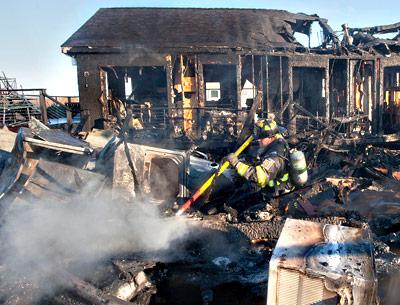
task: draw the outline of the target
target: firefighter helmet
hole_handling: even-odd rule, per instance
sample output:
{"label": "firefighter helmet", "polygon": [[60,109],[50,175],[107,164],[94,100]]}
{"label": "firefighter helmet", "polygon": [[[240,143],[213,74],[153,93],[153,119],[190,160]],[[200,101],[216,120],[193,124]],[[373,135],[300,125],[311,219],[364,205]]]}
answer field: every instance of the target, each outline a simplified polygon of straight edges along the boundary
{"label": "firefighter helmet", "polygon": [[279,127],[277,123],[274,120],[270,119],[259,119],[255,124],[254,132],[256,138],[263,138],[270,137],[278,133],[279,133]]}

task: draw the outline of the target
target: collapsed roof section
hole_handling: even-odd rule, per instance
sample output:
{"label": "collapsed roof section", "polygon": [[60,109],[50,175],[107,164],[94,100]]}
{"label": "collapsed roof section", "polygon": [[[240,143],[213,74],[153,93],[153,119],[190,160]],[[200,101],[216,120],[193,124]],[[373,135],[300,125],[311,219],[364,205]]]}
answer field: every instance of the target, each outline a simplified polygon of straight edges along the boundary
{"label": "collapsed roof section", "polygon": [[201,50],[222,52],[228,50],[276,51],[283,50],[295,50],[299,48],[304,48],[294,37],[294,33],[298,32],[309,35],[311,30],[311,24],[316,21],[321,25],[324,35],[324,43],[331,41],[335,43],[337,39],[326,20],[314,15],[308,15],[301,13],[294,14],[283,10],[249,9],[221,9],[177,8],[101,8],[61,46],[65,54],[119,51],[125,51],[131,49],[162,50],[187,49],[195,51]]}
{"label": "collapsed roof section", "polygon": [[[400,22],[394,24],[378,26],[359,28],[349,28],[349,34],[353,37],[351,45],[352,47],[375,54],[379,53],[385,56],[390,56],[392,52],[396,53],[400,53]],[[384,39],[378,36],[384,34],[389,34],[393,32],[395,36],[392,38]]]}

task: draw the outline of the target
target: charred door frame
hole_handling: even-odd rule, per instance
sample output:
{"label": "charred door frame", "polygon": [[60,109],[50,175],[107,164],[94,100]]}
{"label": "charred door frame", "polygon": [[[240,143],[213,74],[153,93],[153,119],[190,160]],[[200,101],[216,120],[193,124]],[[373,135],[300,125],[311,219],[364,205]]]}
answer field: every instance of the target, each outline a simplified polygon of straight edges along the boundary
{"label": "charred door frame", "polygon": [[385,68],[400,67],[400,55],[396,55],[392,54],[391,58],[384,57],[376,59],[376,75],[379,75],[379,78],[377,78],[376,85],[378,87],[376,91],[376,96],[379,102],[379,106],[376,111],[377,115],[379,118],[379,123],[377,132],[383,135],[383,106],[385,99],[385,93],[384,74]]}

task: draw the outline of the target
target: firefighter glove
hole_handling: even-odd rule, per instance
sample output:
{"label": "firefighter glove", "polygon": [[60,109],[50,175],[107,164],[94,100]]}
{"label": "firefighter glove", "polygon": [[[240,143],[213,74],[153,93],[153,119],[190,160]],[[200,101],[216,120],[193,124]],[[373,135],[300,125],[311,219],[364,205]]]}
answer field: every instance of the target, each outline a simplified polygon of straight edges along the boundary
{"label": "firefighter glove", "polygon": [[237,156],[233,153],[230,153],[227,157],[227,159],[232,166],[234,167],[238,164],[239,160]]}

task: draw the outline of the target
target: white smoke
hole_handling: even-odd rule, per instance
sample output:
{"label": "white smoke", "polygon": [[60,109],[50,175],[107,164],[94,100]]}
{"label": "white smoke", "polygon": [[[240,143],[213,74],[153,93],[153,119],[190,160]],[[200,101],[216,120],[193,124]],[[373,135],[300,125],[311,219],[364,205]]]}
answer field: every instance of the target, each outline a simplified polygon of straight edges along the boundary
{"label": "white smoke", "polygon": [[[8,213],[0,230],[2,242],[1,264],[8,270],[6,280],[14,281],[22,277],[33,283],[39,283],[43,287],[48,286],[48,290],[41,293],[48,293],[59,285],[56,280],[58,270],[79,265],[92,264],[121,253],[150,252],[167,250],[174,241],[184,238],[190,230],[184,220],[179,218],[161,218],[157,207],[149,203],[129,203],[118,200],[112,200],[107,191],[95,197],[91,195],[90,188],[85,188],[84,192],[72,198],[68,204],[48,201],[45,197],[25,205],[13,204],[13,210]],[[86,270],[89,275],[91,270]]]}

